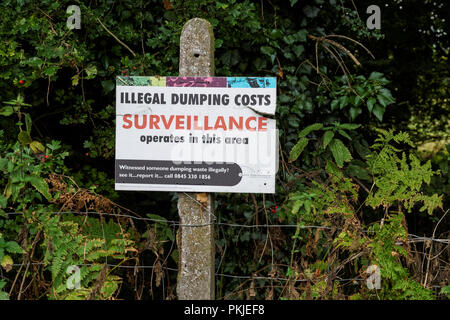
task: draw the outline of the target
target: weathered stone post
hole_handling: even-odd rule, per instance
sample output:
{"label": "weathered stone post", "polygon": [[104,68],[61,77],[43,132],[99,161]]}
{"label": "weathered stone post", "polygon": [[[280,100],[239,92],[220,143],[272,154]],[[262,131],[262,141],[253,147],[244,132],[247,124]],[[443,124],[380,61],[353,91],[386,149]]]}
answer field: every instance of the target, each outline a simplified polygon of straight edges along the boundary
{"label": "weathered stone post", "polygon": [[[213,213],[214,207],[213,194],[178,193],[178,208],[180,219],[182,225],[206,225],[199,227],[185,227],[181,226],[178,232],[179,264],[177,287],[178,300],[213,300],[215,296],[215,270],[214,217]],[[214,76],[214,37],[211,24],[203,19],[195,18],[188,21],[183,27],[180,39],[180,53],[179,76]]]}

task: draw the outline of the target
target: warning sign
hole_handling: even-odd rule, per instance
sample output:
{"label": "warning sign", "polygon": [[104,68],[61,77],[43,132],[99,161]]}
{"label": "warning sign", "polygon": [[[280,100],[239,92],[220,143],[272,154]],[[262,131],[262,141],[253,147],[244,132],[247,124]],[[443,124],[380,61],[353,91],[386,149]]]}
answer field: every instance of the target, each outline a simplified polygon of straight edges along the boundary
{"label": "warning sign", "polygon": [[115,186],[116,190],[212,192],[275,193],[275,176],[278,166],[278,136],[274,116],[276,105],[276,78],[222,77],[118,77],[116,89],[116,147]]}

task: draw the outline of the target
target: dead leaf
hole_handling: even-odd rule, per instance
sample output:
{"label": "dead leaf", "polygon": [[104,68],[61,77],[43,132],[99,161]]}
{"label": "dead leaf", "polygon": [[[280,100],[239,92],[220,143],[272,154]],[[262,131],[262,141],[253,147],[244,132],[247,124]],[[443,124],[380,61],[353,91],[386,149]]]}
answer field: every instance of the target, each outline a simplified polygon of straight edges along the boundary
{"label": "dead leaf", "polygon": [[196,200],[202,203],[206,203],[208,199],[207,194],[205,193],[197,193],[196,196]]}
{"label": "dead leaf", "polygon": [[251,281],[250,287],[250,291],[249,293],[250,297],[255,297],[256,295],[255,289],[255,285],[254,281]]}
{"label": "dead leaf", "polygon": [[167,10],[173,10],[173,7],[170,0],[164,0],[164,8]]}

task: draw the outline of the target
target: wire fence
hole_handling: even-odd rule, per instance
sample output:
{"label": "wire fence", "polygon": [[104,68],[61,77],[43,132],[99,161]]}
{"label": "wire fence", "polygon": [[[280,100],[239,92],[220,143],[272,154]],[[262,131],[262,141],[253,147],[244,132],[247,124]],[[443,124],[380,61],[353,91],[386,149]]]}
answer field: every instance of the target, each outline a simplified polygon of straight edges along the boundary
{"label": "wire fence", "polygon": [[[62,211],[60,212],[46,212],[53,214],[71,214],[90,215],[109,216],[125,218],[129,218],[135,220],[146,221],[158,223],[164,223],[173,227],[203,227],[212,225],[242,228],[284,228],[315,229],[338,230],[345,230],[342,228],[319,225],[308,225],[286,224],[240,224],[214,221],[210,223],[200,224],[183,224],[179,221],[175,221],[134,216],[125,214],[119,214],[102,212],[90,211],[83,212],[77,211]],[[409,233],[408,236],[408,242],[410,243],[425,242],[430,241],[447,244],[450,244],[450,239],[443,239],[431,237],[421,236]],[[6,215],[23,215],[23,212],[7,212]],[[372,231],[366,230],[362,230],[363,233],[369,233]]]}
{"label": "wire fence", "polygon": [[[216,217],[214,216],[213,222],[204,224],[184,224],[179,221],[152,218],[136,216],[128,214],[91,211],[60,211],[56,212],[45,212],[50,214],[61,215],[66,214],[87,215],[108,216],[116,218],[132,219],[134,221],[144,221],[156,223],[162,223],[170,227],[174,232],[176,227],[180,227],[184,228],[189,227],[195,228],[213,225],[223,227],[248,229],[261,228],[307,229],[340,230],[344,230],[343,228],[320,225],[275,224],[242,224],[216,221]],[[222,273],[218,272],[220,266],[224,257],[226,249],[225,248],[216,271],[215,276],[233,279],[250,280],[258,280],[279,281],[289,283],[299,283],[311,281],[307,279],[289,278],[274,276],[269,277],[254,275],[237,275]],[[128,265],[105,263],[108,267],[114,268],[140,270],[160,268],[172,272],[178,272],[178,268],[173,268],[166,266],[167,260],[174,248],[175,242],[173,240],[170,249],[162,266],[148,265]],[[408,243],[425,243],[433,242],[443,244],[447,247],[450,243],[450,239],[446,239],[408,234]],[[342,278],[336,275],[332,281],[355,283],[367,280],[361,277],[347,278]],[[16,263],[11,266],[15,268],[29,265],[44,266],[45,262],[29,262],[25,263]],[[23,215],[23,212],[7,212],[7,216],[12,216]],[[443,285],[431,285],[430,288],[440,289]],[[91,266],[94,264],[81,264],[77,266]],[[274,253],[272,244],[272,265],[274,264],[273,257]],[[363,233],[370,233],[370,230],[362,230]],[[100,218],[101,225],[103,231],[103,222]],[[397,242],[398,246],[404,243]]]}

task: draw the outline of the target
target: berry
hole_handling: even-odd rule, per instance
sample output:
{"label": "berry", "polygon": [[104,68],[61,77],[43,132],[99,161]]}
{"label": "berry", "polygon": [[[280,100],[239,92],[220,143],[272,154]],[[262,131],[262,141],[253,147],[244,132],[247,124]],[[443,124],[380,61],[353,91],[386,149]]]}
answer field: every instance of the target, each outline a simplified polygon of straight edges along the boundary
{"label": "berry", "polygon": [[134,65],[133,70],[136,70],[136,67]]}
{"label": "berry", "polygon": [[49,157],[49,155],[45,155],[45,159],[48,159]]}
{"label": "berry", "polygon": [[89,153],[87,152],[86,151],[85,156],[89,156]]}
{"label": "berry", "polygon": [[23,80],[19,80],[19,84],[24,84],[24,81]]}

